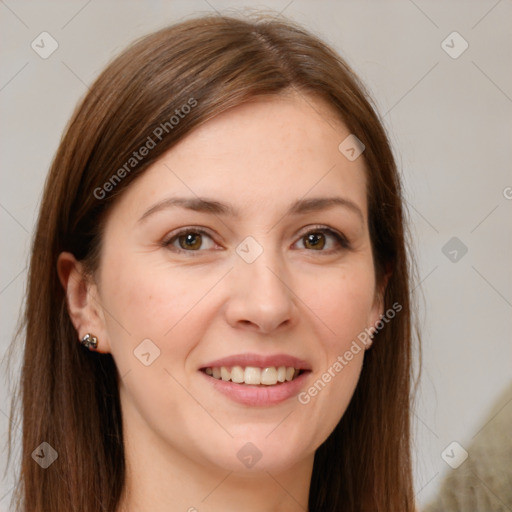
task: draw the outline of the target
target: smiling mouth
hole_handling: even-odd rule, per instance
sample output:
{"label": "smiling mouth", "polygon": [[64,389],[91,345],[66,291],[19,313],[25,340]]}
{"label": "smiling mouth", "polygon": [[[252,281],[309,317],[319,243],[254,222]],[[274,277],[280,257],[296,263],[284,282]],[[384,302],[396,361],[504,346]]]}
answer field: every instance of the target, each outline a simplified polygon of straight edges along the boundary
{"label": "smiling mouth", "polygon": [[236,366],[230,367],[223,366],[219,367],[207,367],[200,370],[211,377],[218,380],[229,381],[238,384],[252,385],[271,386],[279,385],[293,380],[303,373],[308,370],[297,369],[293,367],[280,366],[275,368],[275,366],[262,368],[251,366],[241,367],[243,366]]}

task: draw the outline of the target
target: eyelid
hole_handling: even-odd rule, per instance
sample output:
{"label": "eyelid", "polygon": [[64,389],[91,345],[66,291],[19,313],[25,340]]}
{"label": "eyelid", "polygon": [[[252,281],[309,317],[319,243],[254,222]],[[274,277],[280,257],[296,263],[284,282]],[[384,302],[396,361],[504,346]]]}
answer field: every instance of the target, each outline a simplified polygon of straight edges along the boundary
{"label": "eyelid", "polygon": [[[299,240],[293,244],[298,242],[301,238],[308,234],[312,232],[321,232],[326,233],[330,235],[335,238],[337,242],[342,248],[347,249],[351,249],[351,244],[348,238],[341,232],[329,226],[325,225],[309,225],[311,226],[306,226],[299,236]],[[335,249],[330,251],[308,251],[311,252],[319,252],[330,253],[334,252],[340,249]]]}
{"label": "eyelid", "polygon": [[165,236],[161,243],[164,248],[170,248],[173,252],[191,254],[204,252],[204,250],[185,250],[181,248],[171,246],[172,242],[180,236],[190,232],[199,234],[210,238],[214,244],[218,245],[213,236],[206,228],[191,225],[180,228],[178,228]]}
{"label": "eyelid", "polygon": [[[298,239],[292,244],[294,245],[302,239],[306,235],[313,232],[320,232],[328,234],[334,238],[341,248],[348,249],[352,248],[350,242],[344,234],[335,229],[325,225],[310,225],[303,228],[298,235]],[[186,227],[178,228],[169,234],[162,240],[162,245],[167,248],[171,247],[171,242],[175,239],[182,235],[190,232],[205,235],[211,239],[214,244],[218,245],[213,236],[208,229],[197,226],[184,226]],[[198,253],[205,252],[205,250],[186,250],[176,247],[172,247],[172,251],[179,253]],[[336,248],[326,251],[322,250],[316,251],[312,250],[307,252],[331,253],[341,250]]]}

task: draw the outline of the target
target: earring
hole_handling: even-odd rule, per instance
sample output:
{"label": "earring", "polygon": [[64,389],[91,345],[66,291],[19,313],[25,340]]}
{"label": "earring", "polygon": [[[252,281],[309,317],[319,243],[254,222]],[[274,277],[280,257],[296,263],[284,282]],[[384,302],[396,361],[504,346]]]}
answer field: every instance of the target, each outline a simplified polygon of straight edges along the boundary
{"label": "earring", "polygon": [[83,336],[83,337],[80,342],[83,346],[90,350],[91,348],[96,349],[98,345],[98,341],[96,337],[93,335],[89,333],[88,333]]}

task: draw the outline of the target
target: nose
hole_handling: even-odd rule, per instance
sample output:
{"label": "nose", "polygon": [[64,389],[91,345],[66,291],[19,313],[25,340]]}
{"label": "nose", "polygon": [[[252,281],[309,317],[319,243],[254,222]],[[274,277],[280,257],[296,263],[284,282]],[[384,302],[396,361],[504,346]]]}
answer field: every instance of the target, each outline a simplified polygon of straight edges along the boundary
{"label": "nose", "polygon": [[227,284],[229,296],[226,309],[226,317],[229,324],[235,328],[247,328],[265,334],[271,333],[280,328],[289,327],[295,324],[298,318],[297,303],[297,298],[290,283],[291,277],[280,255],[265,249],[262,254],[250,264],[241,257],[236,256],[235,267],[228,277],[229,281]]}

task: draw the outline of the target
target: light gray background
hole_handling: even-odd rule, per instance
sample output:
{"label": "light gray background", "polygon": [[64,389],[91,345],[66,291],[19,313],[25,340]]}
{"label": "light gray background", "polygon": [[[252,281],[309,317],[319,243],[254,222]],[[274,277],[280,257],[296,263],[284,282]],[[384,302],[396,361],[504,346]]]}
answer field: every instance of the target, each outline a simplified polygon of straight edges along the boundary
{"label": "light gray background", "polygon": [[[483,416],[511,378],[512,286],[511,260],[512,248],[512,202],[511,143],[512,81],[510,61],[512,34],[509,28],[512,17],[512,1],[334,1],[282,0],[264,3],[220,0],[122,2],[93,0],[35,2],[0,0],[0,25],[2,34],[0,92],[1,140],[0,224],[2,231],[2,261],[0,278],[1,324],[0,357],[5,352],[13,334],[25,286],[29,246],[45,176],[66,123],[78,101],[104,66],[134,38],[194,14],[213,12],[232,13],[244,7],[271,9],[299,22],[332,44],[349,62],[366,83],[374,97],[388,129],[403,177],[420,275],[414,284],[421,293],[420,310],[424,349],[423,372],[415,414],[414,462],[417,499],[422,505],[435,495],[443,476],[451,470],[440,455],[454,439],[465,448],[484,426]],[[45,30],[58,41],[59,48],[45,61],[31,47],[31,42]],[[464,53],[454,60],[440,45],[455,30],[470,44]],[[468,253],[454,263],[441,250],[454,235],[467,247]],[[0,433],[3,443],[8,423],[9,395],[2,384],[0,395]],[[11,469],[0,486],[0,510],[7,510],[13,481]],[[447,41],[454,51],[461,48],[459,40]]]}

